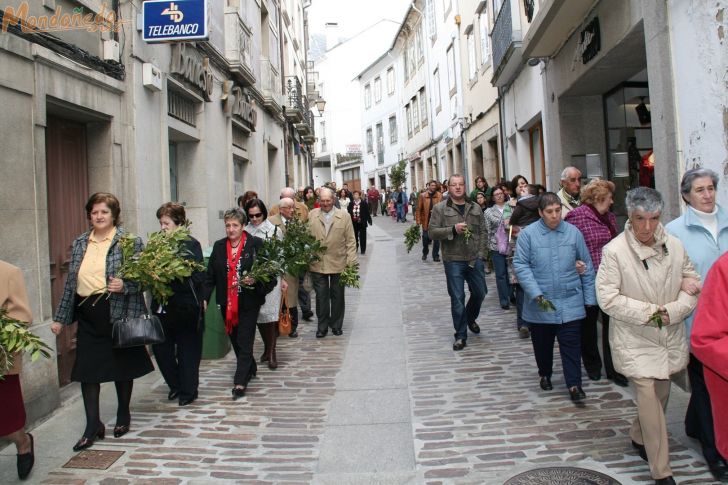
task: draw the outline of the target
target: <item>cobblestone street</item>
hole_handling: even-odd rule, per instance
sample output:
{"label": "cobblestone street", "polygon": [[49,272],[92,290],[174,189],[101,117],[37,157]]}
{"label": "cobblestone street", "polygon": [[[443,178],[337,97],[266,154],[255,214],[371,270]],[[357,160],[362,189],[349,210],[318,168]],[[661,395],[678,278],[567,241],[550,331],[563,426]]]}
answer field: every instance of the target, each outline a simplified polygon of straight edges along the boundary
{"label": "cobblestone street", "polygon": [[[85,470],[61,467],[75,454],[70,449],[84,428],[80,398],[71,402],[34,430],[37,465],[28,482],[50,484],[103,484],[152,483],[156,485],[218,483],[427,484],[449,483],[502,484],[517,473],[543,466],[574,466],[602,472],[623,483],[652,483],[647,465],[631,447],[627,429],[636,413],[630,391],[605,380],[590,382],[584,375],[585,406],[573,406],[564,385],[560,361],[555,358],[554,391],[541,392],[530,341],[519,339],[515,327],[515,310],[505,311],[498,306],[493,275],[486,276],[489,290],[479,320],[482,332],[469,337],[467,348],[458,353],[452,352],[452,326],[442,264],[422,260],[419,245],[407,254],[401,235],[408,226],[379,216],[369,234],[369,251],[362,259],[362,289],[347,291],[347,310],[343,337],[314,338],[315,322],[302,322],[299,339],[279,338],[279,369],[272,372],[262,365],[245,398],[234,403],[230,397],[234,358],[202,362],[199,400],[184,408],[166,400],[168,389],[157,372],[137,382],[132,407],[132,431],[119,440],[108,436],[114,424],[115,401],[113,386],[104,386],[102,417],[107,425],[107,438],[90,449],[125,452],[108,470]],[[671,464],[678,484],[712,484],[696,442],[686,437],[681,424],[687,402],[686,394],[674,385],[669,408]],[[16,482],[14,446],[2,450],[0,483]],[[258,340],[255,354],[259,355],[262,344]]]}

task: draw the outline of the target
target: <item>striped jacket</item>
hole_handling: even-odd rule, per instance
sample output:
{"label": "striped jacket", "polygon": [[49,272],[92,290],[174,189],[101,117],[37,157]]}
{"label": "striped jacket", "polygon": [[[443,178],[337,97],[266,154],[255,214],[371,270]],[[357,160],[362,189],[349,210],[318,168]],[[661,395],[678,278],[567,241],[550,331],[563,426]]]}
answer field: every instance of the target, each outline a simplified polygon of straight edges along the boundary
{"label": "striped jacket", "polygon": [[[78,272],[87,249],[89,238],[91,231],[89,230],[74,240],[72,247],[72,255],[69,270],[62,297],[53,320],[68,326],[75,321],[75,302]],[[122,319],[124,316],[135,317],[145,313],[143,295],[139,290],[138,284],[128,281],[124,281],[124,293],[111,293],[109,298],[110,306],[110,314],[112,322]],[[106,257],[106,279],[117,275],[122,264],[123,257],[119,240],[126,234],[122,228],[117,228],[117,232],[113,239]],[[135,237],[135,253],[141,252],[143,246],[140,237]]]}

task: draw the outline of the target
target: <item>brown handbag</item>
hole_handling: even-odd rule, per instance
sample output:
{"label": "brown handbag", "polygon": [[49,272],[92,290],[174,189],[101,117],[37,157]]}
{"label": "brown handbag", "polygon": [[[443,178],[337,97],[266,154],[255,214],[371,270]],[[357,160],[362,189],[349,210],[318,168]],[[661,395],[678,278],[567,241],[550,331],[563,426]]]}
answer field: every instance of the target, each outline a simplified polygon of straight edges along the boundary
{"label": "brown handbag", "polygon": [[292,317],[287,303],[287,299],[286,292],[283,292],[278,324],[279,335],[283,336],[287,336],[291,333],[292,327]]}

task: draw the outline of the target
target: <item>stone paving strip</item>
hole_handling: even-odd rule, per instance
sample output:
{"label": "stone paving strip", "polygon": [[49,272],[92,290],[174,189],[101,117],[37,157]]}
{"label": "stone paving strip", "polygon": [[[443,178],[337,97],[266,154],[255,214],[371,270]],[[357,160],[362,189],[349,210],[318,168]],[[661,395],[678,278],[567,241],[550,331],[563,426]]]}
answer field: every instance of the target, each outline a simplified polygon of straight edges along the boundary
{"label": "stone paving strip", "polygon": [[[255,484],[283,483],[290,484],[310,484],[317,467],[320,443],[327,417],[328,406],[335,389],[334,380],[341,366],[345,346],[340,338],[314,339],[315,323],[303,323],[299,328],[300,337],[296,339],[280,338],[278,345],[279,369],[272,371],[259,364],[257,378],[251,381],[245,399],[234,402],[230,395],[234,363],[231,352],[224,360],[204,360],[200,375],[200,397],[194,404],[182,408],[166,399],[167,388],[163,383],[151,393],[136,401],[132,409],[132,431],[121,439],[106,438],[93,446],[99,449],[119,449],[128,452],[107,471],[60,469],[51,473],[42,483],[49,484],[108,484],[149,483],[160,485],[188,483],[197,484],[216,482]],[[255,347],[256,356],[262,351],[262,343],[258,340]]]}
{"label": "stone paving strip", "polygon": [[[557,348],[554,360],[553,391],[544,392],[539,388],[537,371],[530,340],[517,338],[514,310],[502,310],[498,302],[494,274],[486,276],[488,291],[478,321],[482,330],[479,335],[469,334],[467,347],[459,352],[452,351],[453,331],[443,265],[439,263],[421,261],[421,247],[415,247],[409,255],[401,243],[397,246],[399,275],[404,301],[402,312],[407,340],[407,357],[417,465],[427,484],[498,484],[523,471],[544,466],[574,466],[600,471],[624,483],[652,483],[647,465],[631,448],[628,430],[637,411],[630,392],[605,380],[591,382],[584,373],[585,406],[576,406],[571,402],[564,382]],[[707,484],[713,482],[700,453],[671,438],[671,463],[677,482],[683,484]],[[390,225],[387,229],[393,238],[400,240],[407,225]],[[675,410],[683,417],[685,407]],[[673,386],[674,394],[683,392]]]}

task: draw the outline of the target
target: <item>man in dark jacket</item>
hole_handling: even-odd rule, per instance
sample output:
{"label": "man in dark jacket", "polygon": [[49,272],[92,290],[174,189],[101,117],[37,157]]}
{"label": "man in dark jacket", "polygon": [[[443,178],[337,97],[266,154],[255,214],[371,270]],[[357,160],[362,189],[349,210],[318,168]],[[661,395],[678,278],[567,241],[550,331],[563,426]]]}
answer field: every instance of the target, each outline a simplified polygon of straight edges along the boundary
{"label": "man in dark jacket", "polygon": [[[472,333],[480,333],[480,328],[476,322],[484,298],[487,292],[484,270],[484,261],[487,249],[487,236],[484,215],[479,205],[465,198],[465,184],[463,175],[455,174],[449,178],[449,200],[438,203],[433,209],[429,226],[429,234],[432,239],[441,241],[442,252],[449,296],[451,300],[451,310],[456,339],[453,345],[453,350],[460,351],[466,346],[468,327]],[[465,282],[467,282],[470,294],[469,301],[465,302]]]}

